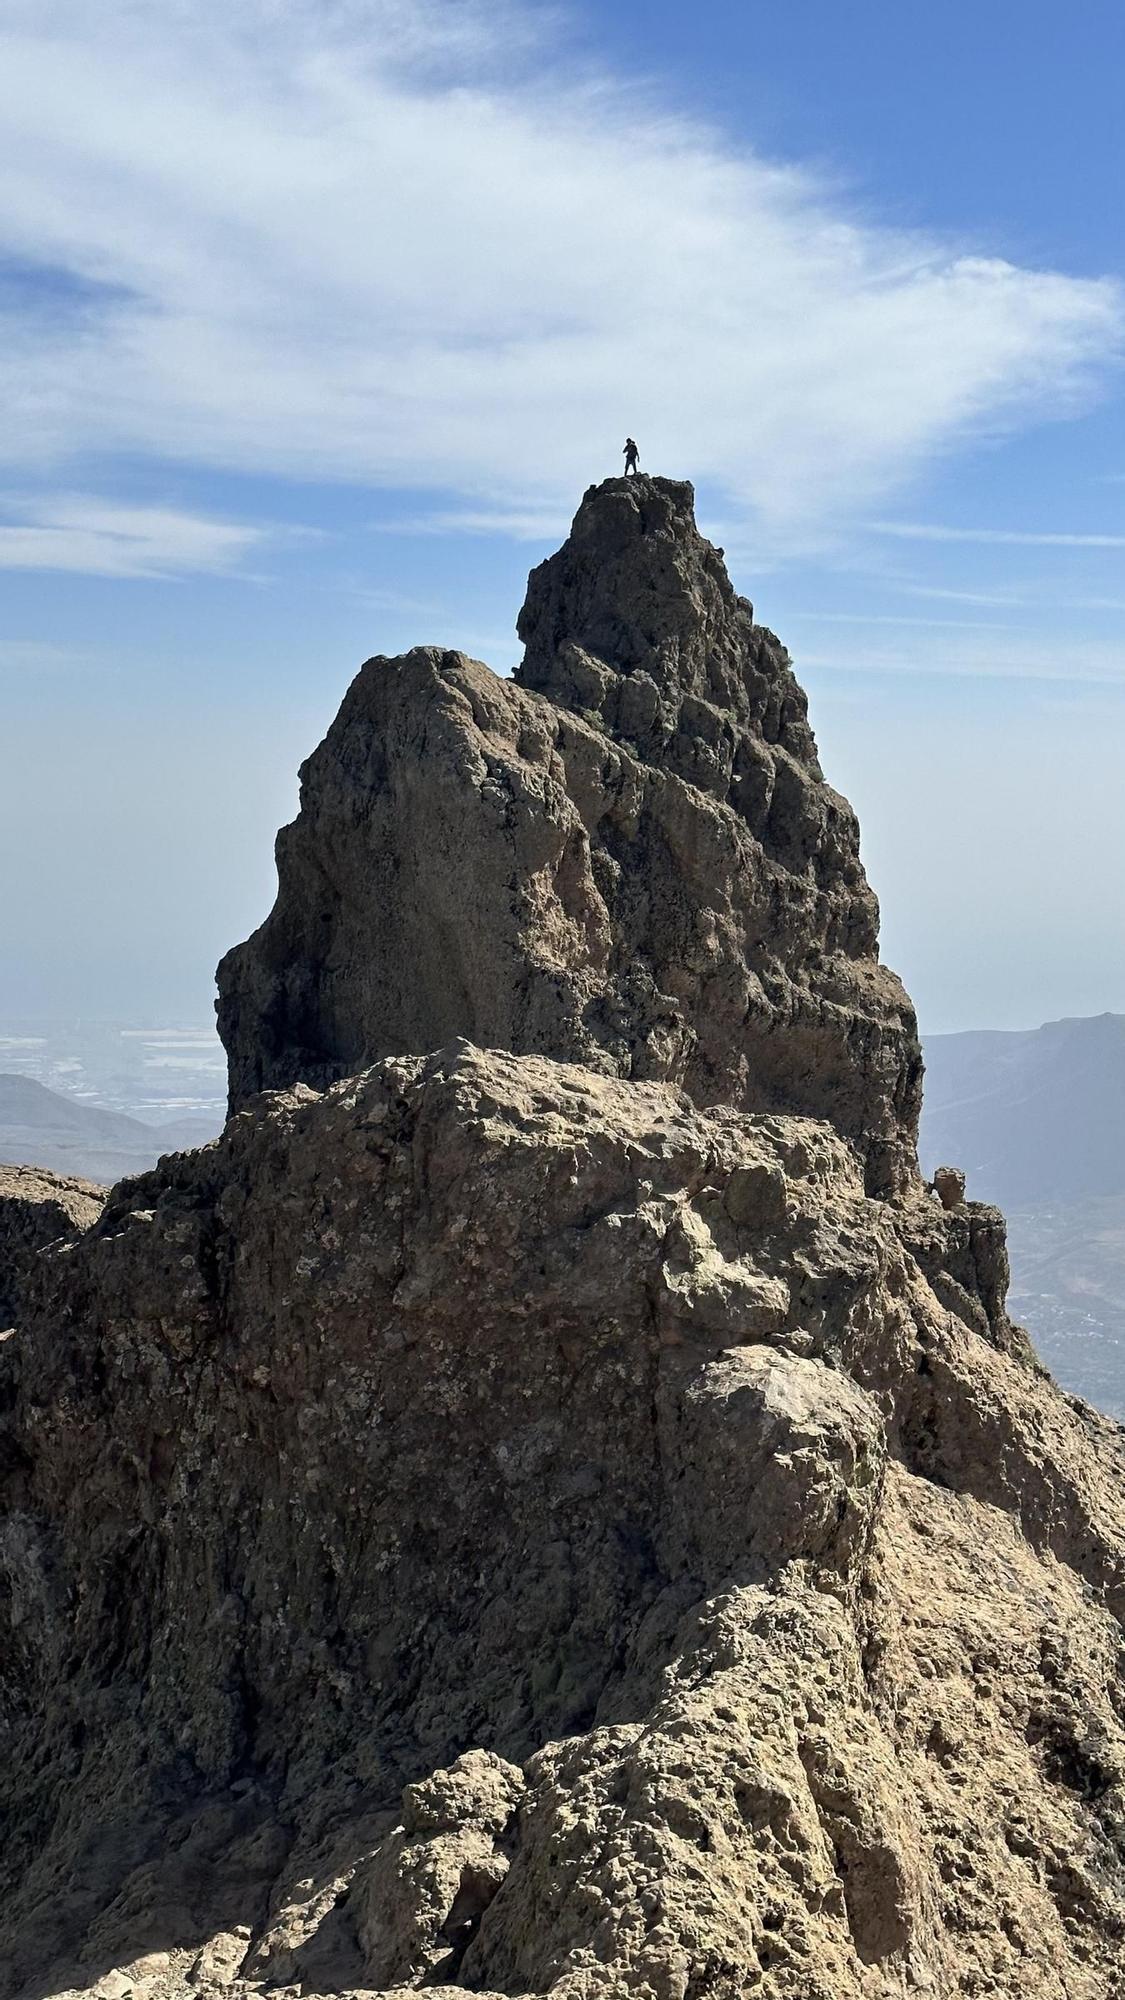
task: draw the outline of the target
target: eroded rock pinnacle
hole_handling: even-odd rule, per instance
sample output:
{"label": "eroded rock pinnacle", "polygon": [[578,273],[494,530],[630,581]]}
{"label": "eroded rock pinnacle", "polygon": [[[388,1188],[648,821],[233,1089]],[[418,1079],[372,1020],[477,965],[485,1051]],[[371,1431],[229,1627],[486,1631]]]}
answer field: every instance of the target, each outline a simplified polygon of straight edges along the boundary
{"label": "eroded rock pinnacle", "polygon": [[608,481],[587,493],[565,546],[533,572],[519,626],[527,651],[514,683],[460,654],[426,649],[364,665],[325,741],[303,767],[300,817],[278,839],[279,898],[263,927],[219,966],[219,1027],[229,1055],[231,1108],[262,1088],[328,1083],[384,1055],[427,1050],[454,1039],[588,1064],[605,1074],[678,1084],[698,1103],[827,1115],[862,1150],[872,1188],[888,1192],[912,1173],[922,1070],[913,1011],[897,979],[877,962],[877,905],[861,869],[854,813],[822,780],[804,701],[784,650],[731,587],[720,555],[695,529],[690,485],[642,476]]}

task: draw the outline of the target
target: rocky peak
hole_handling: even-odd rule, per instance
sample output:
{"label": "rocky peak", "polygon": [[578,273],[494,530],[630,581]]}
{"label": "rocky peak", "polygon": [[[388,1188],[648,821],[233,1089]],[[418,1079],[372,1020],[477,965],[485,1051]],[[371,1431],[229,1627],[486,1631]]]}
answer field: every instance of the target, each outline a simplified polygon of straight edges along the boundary
{"label": "rocky peak", "polygon": [[719,552],[697,532],[688,483],[641,477],[610,480],[585,495],[566,545],[533,572],[519,626],[528,650],[515,683],[460,655],[426,648],[364,665],[325,741],[303,767],[300,817],[278,837],[278,902],[263,927],[219,966],[219,1028],[229,1056],[232,1109],[261,1088],[328,1084],[383,1056],[426,1052],[461,1036],[477,1045],[583,1063],[609,1076],[680,1084],[697,1104],[825,1115],[862,1151],[871,1187],[889,1191],[913,1173],[921,1068],[913,1013],[898,981],[877,960],[878,907],[861,870],[855,814],[822,780],[802,695],[783,649],[732,588]]}
{"label": "rocky peak", "polygon": [[20,1174],[0,1186],[0,1562],[0,1992],[14,2000],[364,2000],[416,1992],[574,2000],[1109,1999],[1120,1992],[1125,1902],[1125,1431],[1057,1391],[1006,1314],[1004,1224],[949,1171],[927,1192],[913,1167],[919,1064],[909,1001],[876,957],[876,916],[849,808],[821,781],[790,669],[693,527],[689,487],[641,479],[587,495],[570,543],[532,577],[521,683],[435,648],[367,662],[303,774],[300,817],[279,836],[277,906],[219,970],[233,1113],[220,1139],[101,1195]]}
{"label": "rocky peak", "polygon": [[[517,630],[527,649],[516,679],[566,707],[599,717],[615,736],[634,744],[646,756],[668,759],[694,781],[727,791],[740,732],[748,732],[796,756],[816,778],[821,777],[803,695],[776,637],[754,622],[752,605],[732,588],[721,551],[700,535],[694,519],[694,492],[691,483],[641,475],[608,480],[587,490],[563,548],[532,571]],[[712,771],[690,749],[692,738],[713,754]]]}

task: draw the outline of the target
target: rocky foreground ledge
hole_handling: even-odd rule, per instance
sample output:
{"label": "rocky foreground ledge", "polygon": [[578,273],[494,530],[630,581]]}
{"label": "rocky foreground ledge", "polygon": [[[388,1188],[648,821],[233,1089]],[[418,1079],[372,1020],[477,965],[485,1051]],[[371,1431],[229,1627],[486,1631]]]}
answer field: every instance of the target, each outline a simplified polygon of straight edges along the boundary
{"label": "rocky foreground ledge", "polygon": [[0,1163],[0,1334],[13,1327],[26,1310],[40,1275],[40,1252],[57,1243],[71,1243],[95,1222],[104,1204],[106,1190],[81,1178],[58,1174],[34,1166],[12,1166]]}
{"label": "rocky foreground ledge", "polygon": [[[0,1992],[24,2000],[357,1996],[425,1989],[592,2000],[885,2000],[909,1995],[1114,2000],[1125,1962],[1125,1433],[1055,1388],[1006,1314],[1003,1220],[989,1207],[931,1197],[913,1163],[917,1075],[909,1006],[878,960],[849,810],[823,788],[796,683],[691,523],[689,488],[614,480],[586,497],[570,545],[532,577],[523,686],[441,653],[368,663],[306,774],[301,820],[282,838],[279,907],[222,973],[234,1112],[221,1139],[116,1189],[25,1270],[0,1364],[2,1680]],[[808,788],[807,850],[783,843],[788,817],[735,799],[733,771],[753,755]],[[711,712],[721,756],[685,775],[696,718]]]}

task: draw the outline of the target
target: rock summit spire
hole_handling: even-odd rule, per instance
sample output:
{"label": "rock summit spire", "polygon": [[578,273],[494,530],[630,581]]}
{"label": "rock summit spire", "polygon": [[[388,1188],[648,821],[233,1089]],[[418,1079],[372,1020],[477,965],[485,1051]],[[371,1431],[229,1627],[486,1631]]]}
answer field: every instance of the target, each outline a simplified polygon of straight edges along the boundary
{"label": "rock summit spire", "polygon": [[278,836],[278,902],[262,927],[219,966],[219,1027],[229,1055],[231,1107],[258,1090],[303,1081],[319,1088],[385,1055],[430,1051],[454,1040],[581,1063],[621,1078],[679,1083],[696,1103],[825,1115],[862,1153],[872,1188],[891,1189],[912,1172],[921,1069],[913,1012],[896,978],[877,962],[877,905],[860,866],[855,814],[823,781],[803,697],[783,648],[732,587],[720,553],[697,532],[689,484],[645,476],[607,481],[587,492],[565,545],[532,573],[519,627],[527,652],[513,683],[459,653],[424,647],[395,659],[375,657],[360,670],[325,741],[303,767],[300,816]]}
{"label": "rock summit spire", "polygon": [[610,479],[587,490],[563,547],[532,571],[517,628],[526,650],[516,680],[564,706],[597,715],[613,734],[634,742],[646,755],[684,761],[684,774],[714,790],[730,779],[739,731],[750,731],[779,744],[820,777],[804,694],[792,674],[786,652],[770,632],[754,623],[752,604],[734,591],[720,550],[699,534],[691,483],[640,475]]}

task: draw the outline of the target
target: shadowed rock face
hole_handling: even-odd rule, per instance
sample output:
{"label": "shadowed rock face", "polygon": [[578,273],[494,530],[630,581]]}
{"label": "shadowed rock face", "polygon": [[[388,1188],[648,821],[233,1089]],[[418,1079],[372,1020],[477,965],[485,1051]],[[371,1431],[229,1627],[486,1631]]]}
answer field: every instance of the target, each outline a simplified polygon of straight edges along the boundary
{"label": "shadowed rock face", "polygon": [[804,701],[783,650],[732,589],[718,552],[697,533],[688,484],[642,478],[609,481],[587,493],[565,548],[533,572],[519,628],[528,650],[514,685],[460,654],[424,649],[363,667],[326,739],[302,769],[301,816],[278,837],[278,902],[261,929],[219,966],[219,1028],[229,1055],[231,1107],[263,1088],[326,1084],[383,1055],[428,1050],[452,1038],[585,1063],[605,1074],[680,1084],[695,1102],[825,1115],[862,1150],[872,1190],[888,1192],[913,1170],[921,1069],[913,1012],[898,982],[877,960],[877,906],[860,867],[855,815],[822,781]]}
{"label": "shadowed rock face", "polygon": [[581,2000],[1120,2000],[1125,1915],[1125,1432],[1057,1391],[1008,1317],[1003,1217],[969,1198],[944,1208],[912,1168],[917,1062],[908,1003],[875,958],[874,914],[848,809],[823,785],[790,669],[694,530],[687,487],[639,479],[588,494],[569,545],[531,578],[522,683],[434,650],[367,664],[305,772],[301,818],[280,837],[278,907],[221,971],[234,1112],[221,1139],[112,1190],[100,1217],[18,1262],[19,1318],[0,1350],[0,1992],[10,2000],[348,2000],[417,1990]]}
{"label": "shadowed rock face", "polygon": [[72,1176],[56,1174],[40,1167],[0,1165],[0,1331],[17,1325],[33,1292],[40,1267],[40,1253],[53,1243],[72,1243],[100,1215],[106,1191],[92,1183]]}

